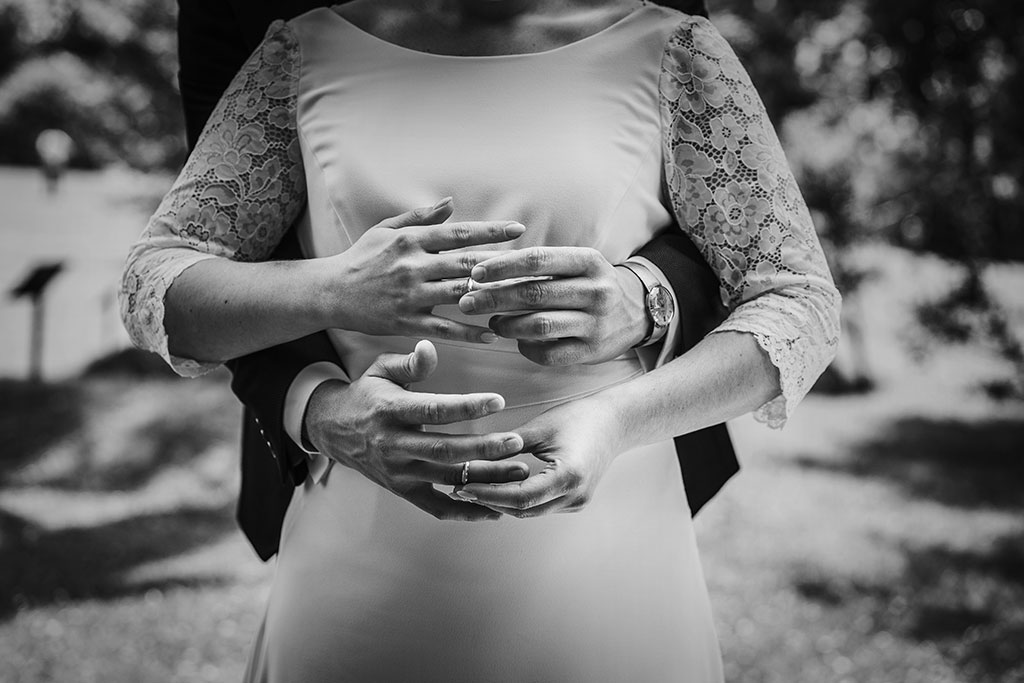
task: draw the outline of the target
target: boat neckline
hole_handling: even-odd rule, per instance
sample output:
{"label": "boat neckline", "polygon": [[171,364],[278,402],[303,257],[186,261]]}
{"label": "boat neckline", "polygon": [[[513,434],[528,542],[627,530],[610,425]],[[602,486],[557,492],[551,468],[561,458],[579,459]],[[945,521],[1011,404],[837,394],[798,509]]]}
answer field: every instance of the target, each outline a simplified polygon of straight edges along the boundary
{"label": "boat neckline", "polygon": [[519,59],[551,55],[575,48],[599,38],[630,20],[649,6],[645,2],[641,2],[628,13],[609,25],[593,33],[563,45],[540,51],[532,52],[491,55],[454,55],[428,52],[404,46],[382,38],[360,27],[336,11],[337,5],[323,8],[346,26],[370,40],[381,44],[391,49],[418,57],[450,60],[481,61]]}

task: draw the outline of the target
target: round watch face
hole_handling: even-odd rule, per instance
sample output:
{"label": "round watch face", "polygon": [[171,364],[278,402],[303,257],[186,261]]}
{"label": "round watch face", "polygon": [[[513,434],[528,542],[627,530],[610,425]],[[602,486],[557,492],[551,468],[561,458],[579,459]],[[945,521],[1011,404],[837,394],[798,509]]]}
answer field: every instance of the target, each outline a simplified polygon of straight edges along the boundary
{"label": "round watch face", "polygon": [[647,299],[648,310],[656,326],[661,327],[667,326],[673,319],[675,311],[674,301],[668,290],[663,286],[657,284],[649,293]]}

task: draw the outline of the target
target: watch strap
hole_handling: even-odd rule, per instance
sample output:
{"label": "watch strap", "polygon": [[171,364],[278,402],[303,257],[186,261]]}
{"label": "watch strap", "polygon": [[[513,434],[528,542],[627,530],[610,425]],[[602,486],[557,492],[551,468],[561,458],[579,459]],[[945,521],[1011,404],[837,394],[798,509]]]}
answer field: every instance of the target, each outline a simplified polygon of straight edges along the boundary
{"label": "watch strap", "polygon": [[668,325],[658,325],[650,309],[649,296],[657,287],[663,287],[659,279],[644,265],[635,261],[627,260],[618,265],[628,269],[640,280],[644,291],[644,308],[649,325],[647,333],[636,347],[642,347],[660,341],[668,330]]}

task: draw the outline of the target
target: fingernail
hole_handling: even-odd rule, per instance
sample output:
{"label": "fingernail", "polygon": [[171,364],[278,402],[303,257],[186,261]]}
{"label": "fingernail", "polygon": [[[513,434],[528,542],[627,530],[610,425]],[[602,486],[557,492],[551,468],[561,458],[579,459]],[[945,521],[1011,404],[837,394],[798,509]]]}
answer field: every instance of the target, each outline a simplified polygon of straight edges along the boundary
{"label": "fingernail", "polygon": [[505,233],[508,238],[512,239],[516,238],[524,233],[526,229],[525,226],[517,222],[513,222],[505,225]]}
{"label": "fingernail", "polygon": [[475,310],[476,306],[475,302],[474,297],[467,295],[462,296],[458,303],[460,310],[464,313],[471,313]]}
{"label": "fingernail", "polygon": [[500,397],[496,397],[489,400],[485,405],[486,409],[491,412],[501,411],[504,407],[504,400]]}
{"label": "fingernail", "polygon": [[477,500],[477,497],[471,493],[464,490],[459,490],[454,493],[462,499],[466,501],[473,502]]}
{"label": "fingernail", "polygon": [[475,265],[471,272],[471,280],[477,282],[482,282],[486,278],[487,272],[485,267],[481,265]]}
{"label": "fingernail", "polygon": [[517,451],[521,449],[524,444],[519,436],[510,436],[502,441],[502,450]]}
{"label": "fingernail", "polygon": [[444,207],[452,202],[453,198],[452,196],[448,196],[436,202],[431,208],[431,211],[436,211]]}
{"label": "fingernail", "polygon": [[492,344],[498,341],[499,337],[492,332],[486,332],[481,334],[480,339],[482,343],[488,344]]}

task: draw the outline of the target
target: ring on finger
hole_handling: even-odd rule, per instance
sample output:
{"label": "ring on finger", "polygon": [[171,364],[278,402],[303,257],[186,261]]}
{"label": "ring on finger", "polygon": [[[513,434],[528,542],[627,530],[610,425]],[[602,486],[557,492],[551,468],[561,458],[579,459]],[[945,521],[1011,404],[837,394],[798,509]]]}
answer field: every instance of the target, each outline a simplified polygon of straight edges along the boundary
{"label": "ring on finger", "polygon": [[469,468],[470,464],[468,461],[463,464],[461,475],[461,484],[464,485],[468,484],[469,480]]}

